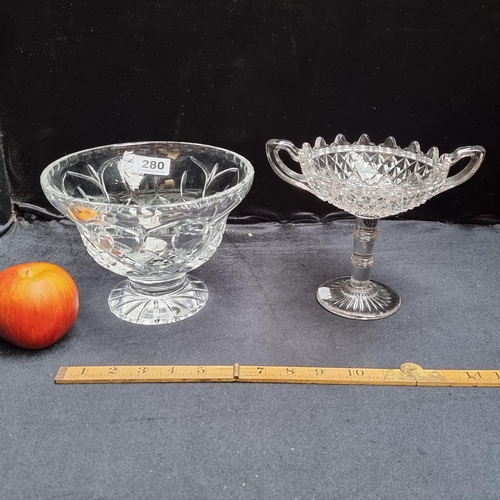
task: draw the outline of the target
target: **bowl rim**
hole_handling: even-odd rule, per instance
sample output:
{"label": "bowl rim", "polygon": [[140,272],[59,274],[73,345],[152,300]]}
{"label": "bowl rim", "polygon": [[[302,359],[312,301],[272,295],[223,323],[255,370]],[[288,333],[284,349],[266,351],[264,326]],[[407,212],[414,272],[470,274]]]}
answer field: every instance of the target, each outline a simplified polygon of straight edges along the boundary
{"label": "bowl rim", "polygon": [[146,141],[137,141],[108,144],[80,150],[65,155],[53,161],[43,169],[40,175],[40,183],[43,191],[57,197],[76,201],[79,203],[90,204],[94,206],[105,207],[115,206],[116,207],[123,207],[124,205],[120,203],[112,203],[96,201],[91,201],[68,195],[47,181],[50,171],[61,162],[77,155],[83,154],[115,147],[122,148],[156,144],[161,145],[175,145],[198,146],[230,154],[239,159],[244,167],[245,176],[235,185],[225,190],[204,197],[191,200],[160,204],[152,205],[130,205],[130,207],[141,208],[175,208],[180,206],[205,204],[209,205],[216,200],[245,189],[246,185],[251,186],[255,173],[252,163],[245,157],[240,154],[228,149],[207,144],[183,141],[153,140]]}
{"label": "bowl rim", "polygon": [[352,144],[350,145],[331,145],[320,148],[310,147],[303,147],[302,151],[305,157],[315,160],[327,154],[346,153],[357,153],[355,154],[370,153],[384,155],[388,155],[399,158],[406,158],[423,163],[429,166],[440,166],[444,163],[438,156],[433,157],[421,151],[412,151],[400,148],[392,148],[381,145],[364,145]]}

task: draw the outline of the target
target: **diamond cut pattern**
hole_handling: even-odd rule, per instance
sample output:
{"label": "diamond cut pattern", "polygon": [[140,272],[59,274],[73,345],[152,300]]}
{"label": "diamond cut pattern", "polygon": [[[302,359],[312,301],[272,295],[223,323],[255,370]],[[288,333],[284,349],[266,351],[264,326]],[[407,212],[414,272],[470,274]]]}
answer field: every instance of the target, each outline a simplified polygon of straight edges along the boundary
{"label": "diamond cut pattern", "polygon": [[309,185],[319,197],[356,216],[371,218],[379,218],[397,214],[418,206],[437,193],[446,178],[447,170],[438,158],[423,155],[420,151],[402,150],[398,147],[394,148],[372,145],[333,145],[328,147],[307,149],[307,159],[303,164],[303,172]]}

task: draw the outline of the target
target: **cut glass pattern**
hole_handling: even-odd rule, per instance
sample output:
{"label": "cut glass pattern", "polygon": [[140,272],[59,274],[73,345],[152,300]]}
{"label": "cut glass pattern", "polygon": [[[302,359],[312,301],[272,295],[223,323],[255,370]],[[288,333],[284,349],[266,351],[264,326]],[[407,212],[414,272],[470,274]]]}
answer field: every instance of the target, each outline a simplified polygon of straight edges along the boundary
{"label": "cut glass pattern", "polygon": [[[110,296],[110,307],[117,316],[137,323],[154,324],[177,321],[197,312],[207,301],[207,292],[203,284],[185,274],[205,263],[215,252],[221,241],[229,213],[247,194],[253,179],[253,169],[248,160],[230,151],[200,144],[157,142],[105,146],[68,155],[47,167],[42,174],[41,183],[47,197],[52,204],[75,222],[89,254],[103,267],[130,280],[119,286]],[[136,156],[169,160],[168,175],[147,174],[134,172],[134,160]]]}
{"label": "cut glass pattern", "polygon": [[[386,317],[397,311],[400,306],[399,295],[388,287],[369,278],[373,260],[373,249],[377,234],[377,222],[379,218],[395,215],[418,206],[437,194],[465,182],[476,172],[483,160],[485,152],[481,146],[468,146],[440,156],[437,148],[433,147],[425,154],[421,151],[419,143],[414,141],[405,149],[398,147],[394,138],[389,137],[377,147],[365,133],[356,142],[349,144],[343,135],[339,134],[330,146],[320,136],[313,147],[306,142],[300,150],[289,141],[273,139],[267,142],[266,149],[268,160],[275,172],[288,183],[310,192],[355,216],[354,249],[351,256],[352,270],[351,277],[329,280],[318,288],[317,298],[321,305],[331,312],[349,318],[367,320]],[[298,173],[288,167],[278,155],[282,150],[287,152],[293,160],[300,163],[302,173]],[[465,157],[470,161],[460,172],[450,177],[448,175],[450,167]]]}
{"label": "cut glass pattern", "polygon": [[369,218],[380,218],[406,211],[423,203],[439,191],[448,174],[449,162],[440,161],[437,148],[431,148],[427,154],[422,153],[418,143],[414,142],[404,149],[399,148],[392,136],[378,146],[371,142],[368,136],[363,135],[357,143],[348,144],[344,136],[339,135],[331,145],[327,145],[320,137],[313,148],[306,143],[299,154],[304,177],[314,193],[322,199],[357,216]]}

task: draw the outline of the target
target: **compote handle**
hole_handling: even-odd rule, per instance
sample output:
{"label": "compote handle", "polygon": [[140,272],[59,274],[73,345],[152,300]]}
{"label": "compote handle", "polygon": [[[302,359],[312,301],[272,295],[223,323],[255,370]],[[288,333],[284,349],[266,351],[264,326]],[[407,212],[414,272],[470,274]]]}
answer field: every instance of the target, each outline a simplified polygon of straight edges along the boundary
{"label": "compote handle", "polygon": [[266,143],[266,152],[269,163],[278,176],[287,182],[295,186],[310,192],[314,194],[305,179],[304,175],[293,171],[285,165],[279,156],[279,151],[282,150],[286,151],[294,161],[299,162],[299,153],[300,149],[295,146],[292,142],[286,140],[272,139]]}
{"label": "compote handle", "polygon": [[481,165],[485,155],[485,150],[480,146],[468,146],[464,147],[457,148],[453,153],[443,155],[450,163],[450,167],[462,159],[469,157],[471,158],[469,162],[461,171],[454,175],[447,178],[443,184],[439,192],[442,192],[455,187],[471,178]]}

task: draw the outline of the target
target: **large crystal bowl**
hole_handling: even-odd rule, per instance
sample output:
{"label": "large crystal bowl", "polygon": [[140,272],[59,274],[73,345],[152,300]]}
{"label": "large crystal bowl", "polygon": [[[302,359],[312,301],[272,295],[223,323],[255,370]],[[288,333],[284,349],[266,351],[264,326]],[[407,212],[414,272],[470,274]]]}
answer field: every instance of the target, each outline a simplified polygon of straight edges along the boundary
{"label": "large crystal bowl", "polygon": [[41,176],[41,185],[49,201],[61,212],[75,222],[89,254],[103,267],[127,278],[111,291],[108,301],[111,311],[120,318],[134,323],[151,325],[176,322],[197,313],[207,303],[208,293],[204,283],[188,274],[208,260],[214,253],[221,242],[229,213],[245,196],[251,187],[254,171],[249,161],[234,152],[212,146],[179,142],[140,142],[103,146],[74,153],[57,160],[45,168]]}
{"label": "large crystal bowl", "polygon": [[[400,306],[400,297],[392,289],[376,281],[369,279],[373,258],[374,243],[378,235],[377,226],[378,219],[404,212],[424,203],[431,198],[468,180],[481,165],[486,151],[480,146],[470,146],[458,148],[452,153],[440,155],[437,148],[432,146],[426,154],[422,152],[419,143],[415,141],[405,148],[399,147],[393,137],[389,137],[378,146],[364,133],[357,142],[349,143],[340,133],[330,145],[322,137],[316,139],[314,147],[305,142],[300,150],[291,141],[274,139],[267,142],[266,149],[269,162],[276,173],[287,182],[311,193],[356,217],[354,232],[354,249],[351,257],[352,269],[351,276],[331,279],[318,288],[317,298],[321,305],[331,312],[348,318],[367,320],[386,317],[397,311]],[[285,151],[300,165],[302,173],[298,173],[288,167],[279,156],[280,151]],[[469,160],[459,172],[449,176],[450,168],[464,158]]]}

